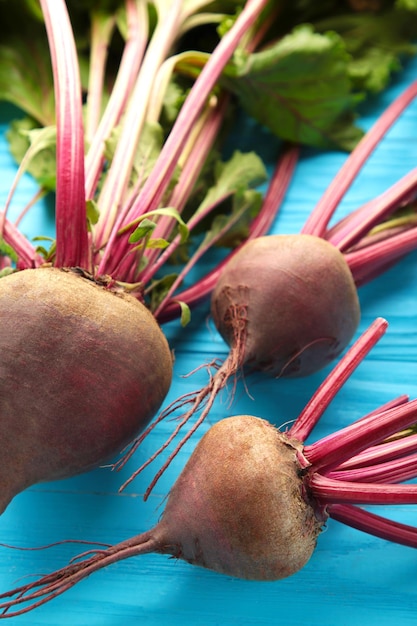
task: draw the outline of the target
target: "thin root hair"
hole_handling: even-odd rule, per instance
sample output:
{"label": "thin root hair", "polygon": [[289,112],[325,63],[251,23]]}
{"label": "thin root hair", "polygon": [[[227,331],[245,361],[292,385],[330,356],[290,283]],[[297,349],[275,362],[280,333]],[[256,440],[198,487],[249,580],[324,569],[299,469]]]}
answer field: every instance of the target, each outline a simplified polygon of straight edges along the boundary
{"label": "thin root hair", "polygon": [[[185,425],[198,410],[202,409],[202,413],[193,425],[180,441],[153,479],[144,494],[144,500],[146,501],[157,482],[181,449],[207,417],[219,392],[226,386],[230,373],[227,360],[222,367],[210,381],[211,382],[195,394],[193,405],[182,417],[180,421],[168,438],[120,487],[119,492],[123,491],[126,487],[133,480],[168,447]],[[187,404],[191,401],[187,399]]]}

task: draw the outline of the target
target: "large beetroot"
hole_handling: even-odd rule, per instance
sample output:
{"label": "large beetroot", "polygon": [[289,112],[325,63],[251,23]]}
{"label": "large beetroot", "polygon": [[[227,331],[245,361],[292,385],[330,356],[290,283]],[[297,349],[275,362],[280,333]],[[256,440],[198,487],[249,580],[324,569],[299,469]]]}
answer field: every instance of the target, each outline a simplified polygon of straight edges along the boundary
{"label": "large beetroot", "polygon": [[43,268],[35,270],[24,270],[2,278],[0,282],[0,351],[2,355],[0,366],[1,391],[0,398],[0,435],[2,450],[0,509],[4,509],[16,493],[36,482],[61,478],[85,471],[101,463],[118,452],[142,430],[158,409],[167,393],[171,382],[172,360],[167,341],[151,313],[136,299],[124,293],[115,293],[72,270],[68,271],[52,268]]}

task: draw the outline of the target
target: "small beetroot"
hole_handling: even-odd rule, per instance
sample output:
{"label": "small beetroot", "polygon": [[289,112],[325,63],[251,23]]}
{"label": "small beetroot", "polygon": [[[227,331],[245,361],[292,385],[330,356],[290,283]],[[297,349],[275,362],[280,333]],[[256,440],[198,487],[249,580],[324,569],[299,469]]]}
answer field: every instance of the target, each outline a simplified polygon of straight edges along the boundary
{"label": "small beetroot", "polygon": [[360,317],[359,301],[353,277],[343,256],[337,248],[323,239],[308,235],[271,235],[257,238],[246,243],[226,265],[212,294],[211,311],[215,325],[231,349],[225,369],[230,366],[230,375],[234,375],[243,366],[267,372],[275,377],[308,375],[334,360],[348,344],[357,328]]}

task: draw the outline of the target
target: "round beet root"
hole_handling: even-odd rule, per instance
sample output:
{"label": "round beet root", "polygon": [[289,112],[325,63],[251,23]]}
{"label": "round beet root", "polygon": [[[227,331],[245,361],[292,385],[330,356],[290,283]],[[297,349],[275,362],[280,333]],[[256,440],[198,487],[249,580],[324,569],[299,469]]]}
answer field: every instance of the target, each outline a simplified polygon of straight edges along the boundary
{"label": "round beet root", "polygon": [[202,566],[224,574],[251,580],[277,580],[291,575],[303,567],[312,555],[324,520],[318,519],[305,494],[297,452],[302,450],[302,444],[289,438],[265,420],[247,414],[224,419],[212,426],[201,439],[176,483],[170,493],[163,517],[157,528],[175,541],[176,549],[162,550],[196,565]]}
{"label": "round beet root", "polygon": [[146,426],[160,406],[170,386],[172,373],[172,358],[166,339],[151,313],[133,297],[122,293],[115,293],[73,272],[52,268],[19,271],[0,279],[0,437],[2,444],[2,467],[0,509],[4,509],[16,493],[34,483],[71,476],[99,465],[117,453]]}
{"label": "round beet root", "polygon": [[168,555],[220,573],[249,580],[272,581],[294,574],[310,559],[325,518],[316,515],[313,506],[308,502],[297,452],[302,453],[302,443],[291,440],[266,421],[252,416],[243,415],[224,419],[216,424],[203,436],[169,494],[164,513],[154,528],[110,547],[81,555],[65,567],[3,594],[0,599],[17,596],[0,604],[0,608],[8,611],[21,603],[30,602],[25,606],[6,614],[10,616],[26,612],[52,599],[96,571],[123,559],[152,552]]}
{"label": "round beet root", "polygon": [[305,376],[320,369],[336,358],[349,343],[359,323],[360,311],[357,290],[350,270],[342,254],[336,247],[319,237],[298,234],[266,236],[254,239],[243,246],[225,267],[212,295],[212,313],[214,321],[220,333],[236,354],[235,359],[242,365],[267,372],[274,376]]}

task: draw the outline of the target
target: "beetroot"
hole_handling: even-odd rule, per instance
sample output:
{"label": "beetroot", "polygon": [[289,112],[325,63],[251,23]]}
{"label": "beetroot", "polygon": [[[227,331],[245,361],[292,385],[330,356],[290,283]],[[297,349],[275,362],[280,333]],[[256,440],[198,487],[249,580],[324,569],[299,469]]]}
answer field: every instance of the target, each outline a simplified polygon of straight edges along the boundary
{"label": "beetroot", "polygon": [[72,271],[44,267],[36,270],[23,270],[0,279],[0,353],[9,357],[2,358],[0,366],[1,391],[0,398],[0,436],[2,443],[2,468],[0,510],[4,509],[16,493],[34,483],[71,476],[100,464],[118,452],[143,429],[161,405],[171,383],[172,359],[166,339],[151,313],[137,299],[123,293],[116,293]]}
{"label": "beetroot", "polygon": [[168,555],[230,576],[259,581],[277,580],[295,574],[311,557],[321,530],[328,518],[333,517],[370,533],[413,547],[417,547],[417,529],[369,512],[356,505],[361,504],[417,504],[417,484],[398,484],[416,476],[416,439],[414,435],[388,440],[415,422],[417,415],[417,402],[401,396],[341,430],[306,446],[298,436],[310,431],[341,386],[386,328],[385,320],[376,320],[319,388],[307,406],[287,432],[281,432],[265,420],[247,415],[226,418],[211,427],[201,439],[169,494],[164,513],[154,528],[106,549],[92,550],[80,555],[65,567],[3,594],[2,618],[29,611],[62,593],[90,574],[119,560],[151,552]]}
{"label": "beetroot", "polygon": [[332,245],[320,238],[308,235],[272,235],[255,239],[246,243],[225,267],[213,292],[211,310],[216,327],[231,349],[225,369],[229,366],[231,375],[244,365],[257,370],[265,371],[275,377],[307,375],[321,368],[337,357],[350,341],[359,323],[360,311],[356,287],[350,270],[342,254]]}

